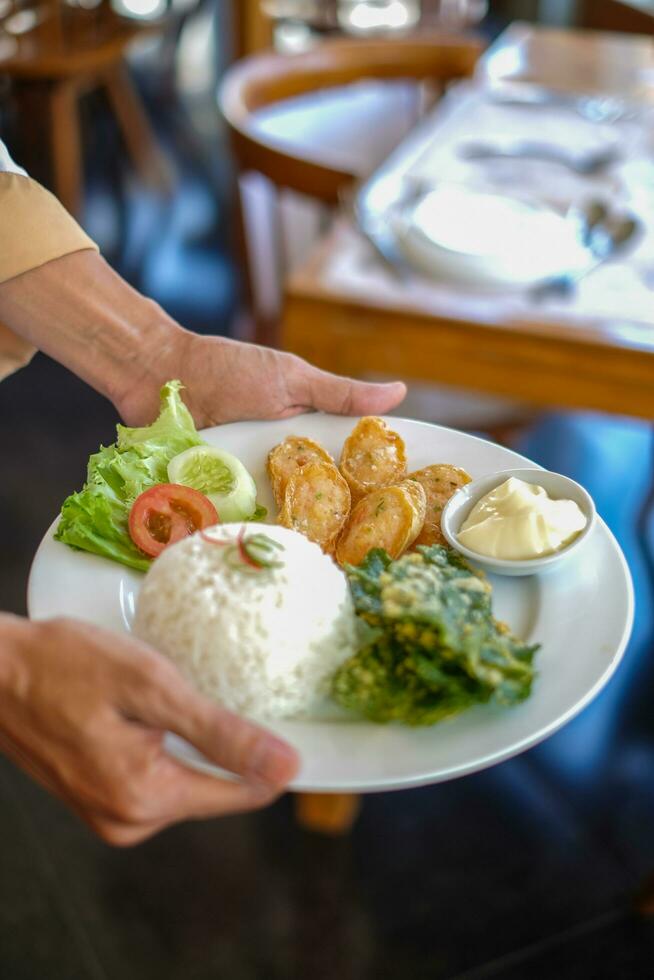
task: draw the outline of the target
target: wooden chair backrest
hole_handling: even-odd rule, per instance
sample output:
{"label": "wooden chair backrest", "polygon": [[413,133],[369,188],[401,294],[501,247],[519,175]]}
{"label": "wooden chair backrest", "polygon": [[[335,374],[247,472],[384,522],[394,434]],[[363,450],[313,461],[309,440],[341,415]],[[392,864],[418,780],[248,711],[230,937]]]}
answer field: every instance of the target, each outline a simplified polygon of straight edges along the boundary
{"label": "wooden chair backrest", "polygon": [[484,44],[475,38],[441,34],[431,34],[418,37],[387,40],[337,40],[324,42],[307,52],[295,55],[267,53],[246,58],[228,70],[221,86],[219,98],[221,110],[229,128],[234,152],[240,171],[255,170],[265,175],[277,186],[289,188],[330,203],[336,202],[344,185],[353,181],[357,175],[343,169],[303,158],[281,147],[255,127],[254,118],[257,112],[265,107],[294,97],[367,79],[411,79],[436,83],[442,87],[450,81],[471,76]]}

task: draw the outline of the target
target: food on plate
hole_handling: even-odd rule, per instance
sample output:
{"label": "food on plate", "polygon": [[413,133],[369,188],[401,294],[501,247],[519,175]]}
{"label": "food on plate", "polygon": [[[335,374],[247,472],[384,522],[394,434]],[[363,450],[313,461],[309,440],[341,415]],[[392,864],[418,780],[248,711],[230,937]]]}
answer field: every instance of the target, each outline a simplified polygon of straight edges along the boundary
{"label": "food on plate", "polygon": [[[444,543],[440,527],[441,509],[455,490],[469,482],[471,477],[463,470],[450,464],[433,464],[406,476],[407,465],[406,450],[402,439],[381,417],[367,416],[358,421],[343,445],[339,467],[350,491],[352,509],[347,519],[342,490],[334,475],[332,458],[322,446],[306,437],[290,436],[272,449],[268,457],[268,469],[274,496],[280,508],[279,522],[285,526],[293,527],[319,543],[326,552],[334,552],[339,563],[359,564],[371,548],[382,547],[395,559],[412,545]],[[318,494],[314,494],[311,484],[319,480],[324,482]],[[386,496],[380,491],[399,486],[403,488]]]}
{"label": "food on plate", "polygon": [[338,538],[348,518],[351,503],[349,487],[333,462],[315,459],[295,471],[290,477],[286,485],[279,521],[281,525],[298,531],[317,544],[327,553],[332,553]]}
{"label": "food on plate", "polygon": [[167,467],[171,459],[180,452],[202,442],[196,430],[192,417],[180,397],[181,382],[171,381],[161,389],[161,413],[151,426],[131,429],[118,424],[116,443],[100,450],[89,458],[86,482],[82,490],[68,497],[62,507],[62,513],[55,537],[70,546],[107,557],[139,570],[147,570],[151,560],[134,543],[128,531],[129,514],[134,500],[145,490],[156,484],[168,482]]}
{"label": "food on plate", "polygon": [[368,494],[354,506],[336,546],[336,558],[340,564],[359,565],[371,549],[382,548],[393,558],[397,558],[412,544],[422,527],[425,518],[426,500],[425,492],[419,483],[407,480],[396,485],[385,487]]}
{"label": "food on plate", "polygon": [[265,719],[311,716],[327,696],[333,671],[355,651],[356,619],[346,576],[319,547],[297,532],[283,527],[247,523],[214,526],[166,549],[147,573],[138,599],[135,622],[135,633],[171,658],[198,689],[229,708],[254,718]]}
{"label": "food on plate", "polygon": [[406,476],[407,462],[404,442],[398,434],[390,429],[382,418],[371,416],[360,419],[344,443],[339,465],[341,471],[351,490],[353,504],[376,489],[401,482]]}
{"label": "food on plate", "polygon": [[457,553],[436,544],[393,561],[383,550],[372,551],[361,565],[347,569],[357,614],[368,624],[370,635],[357,652],[336,671],[331,690],[338,703],[376,722],[399,721],[413,726],[433,724],[477,704],[490,701],[511,706],[529,697],[533,678],[532,659],[539,646],[522,643],[492,617],[490,584]]}
{"label": "food on plate", "polygon": [[543,487],[511,476],[499,486],[482,497],[473,508],[459,530],[457,538],[463,546],[482,555],[507,560],[528,560],[557,552],[572,542],[587,525],[587,517],[575,501],[551,498]]}
{"label": "food on plate", "polygon": [[133,542],[142,552],[151,557],[156,557],[168,546],[196,532],[219,522],[219,517],[213,502],[202,493],[187,486],[171,484],[158,484],[138,495],[131,508],[128,523],[129,533]]}
{"label": "food on plate", "polygon": [[452,495],[460,488],[471,481],[470,475],[464,470],[450,464],[434,464],[409,474],[408,479],[417,481],[424,489],[426,496],[426,512],[424,524],[414,543],[414,547],[418,545],[447,544],[441,530],[441,517],[443,508]]}
{"label": "food on plate", "polygon": [[[161,416],[150,426],[133,430],[119,425],[117,443],[91,456],[84,490],[66,499],[57,533],[59,540],[148,572],[136,604],[135,633],[171,658],[199,690],[235,711],[263,720],[322,717],[330,694],[341,706],[378,723],[393,720],[412,725],[431,724],[486,700],[510,705],[529,696],[533,676],[532,659],[537,647],[520,642],[492,616],[489,584],[460,555],[440,546],[440,510],[455,490],[469,482],[469,475],[452,464],[433,464],[407,475],[404,441],[379,418],[361,418],[344,443],[340,470],[324,447],[307,437],[290,436],[270,451],[266,464],[280,512],[275,527],[253,522],[257,487],[244,465],[232,454],[203,443],[180,396],[180,382],[169,382],[161,391]],[[512,478],[477,504],[460,532],[461,542],[491,540],[487,547],[516,550],[515,539],[557,548],[578,531],[572,501],[552,501],[542,489]]]}
{"label": "food on plate", "polygon": [[[145,571],[151,565],[151,557],[135,543],[129,531],[129,517],[132,506],[140,494],[154,486],[170,483],[168,468],[172,460],[191,448],[205,446],[197,432],[191,415],[180,397],[181,382],[174,380],[164,385],[160,394],[160,415],[150,426],[135,428],[117,425],[117,442],[107,447],[103,447],[89,458],[86,483],[80,492],[71,494],[63,503],[61,517],[55,535],[56,539],[70,546],[112,559],[135,569]],[[246,517],[258,517],[258,510]]]}
{"label": "food on plate", "polygon": [[249,520],[255,512],[257,489],[253,478],[237,457],[226,451],[212,446],[201,445],[192,447],[175,456],[168,464],[167,473],[171,483],[184,485],[194,488],[209,498],[217,510],[221,523]]}
{"label": "food on plate", "polygon": [[316,442],[306,437],[294,436],[289,436],[271,450],[267,459],[267,471],[271,483],[274,500],[279,508],[283,506],[286,488],[289,479],[301,468],[314,461],[321,461],[335,465],[334,461],[328,452]]}

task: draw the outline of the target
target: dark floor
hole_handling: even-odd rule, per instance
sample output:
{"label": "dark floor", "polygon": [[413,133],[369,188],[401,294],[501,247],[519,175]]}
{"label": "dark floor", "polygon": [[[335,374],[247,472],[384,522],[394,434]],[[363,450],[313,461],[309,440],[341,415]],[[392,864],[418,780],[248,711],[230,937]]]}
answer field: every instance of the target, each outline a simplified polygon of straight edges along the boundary
{"label": "dark floor", "polygon": [[[321,839],[297,829],[288,797],[264,813],[174,828],[133,851],[114,851],[98,842],[60,805],[0,758],[0,980],[527,980],[639,980],[654,977],[654,919],[646,916],[648,885],[654,907],[654,629],[651,566],[635,520],[653,478],[652,429],[643,423],[586,416],[548,416],[532,427],[517,447],[545,465],[575,477],[587,486],[627,554],[636,581],[637,623],[625,661],[607,690],[576,720],[543,745],[490,771],[437,787],[367,797],[356,830],[345,840]],[[80,483],[89,453],[113,437],[114,409],[57,365],[39,356],[31,367],[0,385],[0,510],[3,530],[0,569],[0,608],[24,612],[25,583],[33,551],[66,494]],[[237,294],[225,239],[226,205],[215,187],[223,186],[212,164],[187,152],[180,192],[171,205],[157,201],[105,167],[93,167],[89,222],[123,271],[193,328],[213,332],[224,331]]]}
{"label": "dark floor", "polygon": [[[635,634],[624,664],[607,690],[582,716],[541,747],[485,773],[437,787],[369,797],[351,839],[332,841],[313,837],[296,828],[287,798],[266,813],[174,828],[133,852],[115,852],[100,844],[59,805],[9,765],[0,761],[0,972],[1,980],[133,980],[292,980],[382,980],[434,978],[643,978],[654,976],[654,922],[638,912],[639,895],[649,874],[654,874],[654,738],[651,592],[633,518],[651,480],[650,431],[645,424],[578,416],[552,416],[533,427],[521,446],[535,458],[584,481],[627,552],[636,580],[638,611]],[[0,385],[3,551],[0,569],[0,606],[23,613],[25,580],[33,550],[64,495],[80,481],[87,454],[111,436],[115,413],[109,405],[55,364],[39,357],[31,367]]]}

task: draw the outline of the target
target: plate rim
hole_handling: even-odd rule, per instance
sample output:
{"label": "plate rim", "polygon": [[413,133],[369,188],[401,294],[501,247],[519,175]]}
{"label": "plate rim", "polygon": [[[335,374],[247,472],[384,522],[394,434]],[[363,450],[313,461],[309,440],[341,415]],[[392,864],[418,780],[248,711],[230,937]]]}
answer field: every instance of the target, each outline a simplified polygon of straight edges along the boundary
{"label": "plate rim", "polygon": [[[618,669],[632,635],[635,616],[635,592],[632,575],[623,552],[614,534],[602,518],[598,515],[595,533],[602,531],[616,556],[625,587],[626,615],[619,643],[603,673],[585,693],[561,715],[512,745],[477,757],[468,764],[460,764],[431,773],[365,780],[342,779],[337,783],[332,780],[324,782],[298,779],[291,781],[287,788],[289,792],[354,793],[365,794],[396,791],[445,782],[464,777],[509,760],[536,746],[561,729],[583,711],[605,687]],[[494,446],[525,462],[528,468],[542,470],[547,469],[522,454],[481,436],[437,423],[400,416],[382,415],[383,419],[390,423],[405,422],[411,426],[446,432],[473,442]],[[60,513],[52,521],[42,536],[31,563],[26,586],[27,614],[31,620],[38,616],[34,608],[38,601],[34,593],[35,571],[40,553],[50,542],[60,517]],[[220,431],[225,425],[255,427],[266,423],[291,424],[296,420],[305,416],[319,416],[323,418],[354,421],[360,416],[346,416],[322,412],[309,412],[285,419],[263,420],[243,420],[199,429],[200,435]],[[196,749],[175,735],[176,744],[188,746],[188,752],[167,749],[180,761],[189,766],[218,775],[219,769],[210,763],[203,763]]]}

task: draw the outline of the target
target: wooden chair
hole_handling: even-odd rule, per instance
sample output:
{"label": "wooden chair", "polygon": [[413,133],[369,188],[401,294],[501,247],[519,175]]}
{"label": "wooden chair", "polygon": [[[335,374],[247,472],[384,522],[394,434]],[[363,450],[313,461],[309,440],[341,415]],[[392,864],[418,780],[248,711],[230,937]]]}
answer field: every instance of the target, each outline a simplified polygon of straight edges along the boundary
{"label": "wooden chair", "polygon": [[[290,19],[296,24],[301,23],[316,37],[348,33],[347,29],[340,23],[338,14],[339,0],[326,0],[305,4],[288,4],[281,0],[232,0],[233,16],[235,20],[235,49],[238,57],[244,57],[273,46],[273,38],[276,27]],[[419,19],[412,32],[427,30],[462,30],[481,20],[487,14],[487,0],[469,0],[465,3],[439,0],[422,0]],[[386,32],[386,36],[397,34],[399,29],[389,28]]]}
{"label": "wooden chair", "polygon": [[233,60],[238,60],[244,57],[266,49],[272,46],[273,38],[273,22],[267,15],[260,0],[232,0],[230,14],[233,22],[232,26],[233,44]]}
{"label": "wooden chair", "polygon": [[[262,110],[289,100],[363,81],[410,81],[420,83],[423,95],[428,92],[431,103],[452,80],[471,76],[483,44],[476,38],[444,34],[427,34],[408,38],[384,40],[363,40],[341,39],[327,41],[306,52],[296,55],[282,55],[271,52],[249,57],[231,67],[224,77],[219,96],[220,107],[228,128],[239,175],[254,172],[264,175],[277,190],[290,189],[328,206],[334,206],[363,174],[344,164],[322,147],[318,160],[310,145],[305,153],[287,146],[262,132],[256,117]],[[275,344],[277,316],[255,309],[255,336],[259,342]],[[283,276],[279,210],[276,204],[269,219],[277,237],[276,254],[269,259],[277,264],[279,274]],[[241,210],[239,247],[245,270],[252,269]],[[255,304],[251,274],[245,284],[250,306]]]}
{"label": "wooden chair", "polygon": [[[408,79],[427,83],[440,93],[450,81],[472,75],[482,45],[474,39],[444,35],[390,40],[340,40],[328,41],[305,53],[289,56],[267,53],[248,58],[232,67],[226,75],[220,90],[220,106],[228,125],[239,174],[252,170],[265,175],[277,189],[292,189],[327,205],[336,205],[344,194],[362,175],[332,158],[317,159],[301,155],[266,136],[255,125],[256,112],[263,108],[290,98],[369,79]],[[306,828],[328,834],[346,833],[356,818],[360,801],[353,795],[299,794],[296,803],[297,819]],[[276,341],[275,324],[258,318],[256,338],[259,342]]]}
{"label": "wooden chair", "polygon": [[330,163],[316,161],[287,152],[272,139],[268,139],[252,124],[257,110],[286,99],[367,79],[410,79],[433,82],[442,89],[448,82],[471,75],[483,46],[476,40],[445,35],[434,35],[430,37],[387,40],[342,40],[328,41],[305,53],[290,56],[267,53],[248,58],[234,65],[226,74],[220,90],[220,107],[229,127],[235,156],[240,172],[251,169],[264,174],[277,186],[289,188],[332,204],[337,203],[344,186],[355,180],[359,175]]}
{"label": "wooden chair", "polygon": [[[30,7],[14,3],[0,22],[0,72],[14,83],[19,105],[19,114],[31,115],[32,108],[46,108],[48,132],[47,141],[51,159],[53,191],[71,213],[79,213],[82,184],[82,157],[78,102],[81,95],[90,89],[100,87],[104,90],[122,133],[127,149],[146,182],[160,189],[169,189],[171,178],[168,164],[158,145],[146,114],[128,76],[124,58],[128,46],[137,38],[157,27],[119,18],[106,3],[92,10],[70,7],[59,0],[45,0]],[[11,17],[18,14],[24,18],[25,30],[19,22],[13,34]]]}

